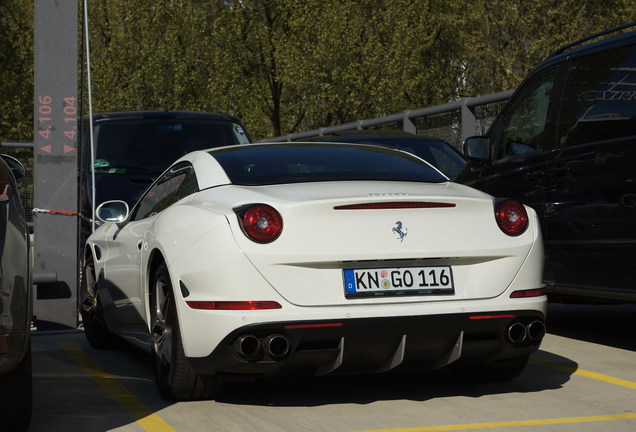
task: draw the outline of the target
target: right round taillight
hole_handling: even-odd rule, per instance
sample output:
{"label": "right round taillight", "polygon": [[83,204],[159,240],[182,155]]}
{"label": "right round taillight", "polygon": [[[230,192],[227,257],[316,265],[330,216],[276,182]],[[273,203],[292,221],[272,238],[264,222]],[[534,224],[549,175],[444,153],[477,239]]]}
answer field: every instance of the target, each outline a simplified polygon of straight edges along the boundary
{"label": "right round taillight", "polygon": [[254,241],[260,243],[268,243],[273,241],[278,238],[282,231],[283,224],[281,215],[277,210],[270,206],[265,204],[255,204],[243,209],[239,215],[244,231],[249,238]]}
{"label": "right round taillight", "polygon": [[527,229],[528,223],[528,215],[523,204],[513,199],[507,199],[497,203],[495,207],[495,218],[501,230],[506,234],[510,236],[517,236],[522,234]]}

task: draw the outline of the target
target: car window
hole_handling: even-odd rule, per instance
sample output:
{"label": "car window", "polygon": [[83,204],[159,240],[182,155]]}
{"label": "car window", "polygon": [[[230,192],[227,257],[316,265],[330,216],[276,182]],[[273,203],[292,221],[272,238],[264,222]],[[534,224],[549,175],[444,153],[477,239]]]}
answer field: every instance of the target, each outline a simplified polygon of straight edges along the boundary
{"label": "car window", "polygon": [[162,172],[176,160],[185,154],[192,151],[223,146],[248,143],[250,138],[239,124],[226,121],[182,118],[170,119],[141,118],[137,119],[112,120],[99,122],[95,125],[95,172],[102,174],[158,174]]}
{"label": "car window", "polygon": [[184,162],[176,165],[164,173],[155,183],[141,199],[131,219],[134,220],[140,220],[158,213],[183,198],[198,191],[198,184],[194,168],[188,163]]}
{"label": "car window", "polygon": [[456,179],[465,164],[465,162],[463,158],[457,154],[447,149],[444,149],[440,147],[431,147],[430,150],[433,165],[448,176],[452,180]]}
{"label": "car window", "polygon": [[496,156],[499,158],[539,151],[545,151],[551,149],[551,140],[546,134],[549,130],[550,117],[548,115],[550,107],[550,99],[557,71],[555,68],[541,74],[522,89],[519,94],[511,103],[502,117],[502,127]]}
{"label": "car window", "polygon": [[278,145],[250,146],[216,150],[209,152],[220,164],[233,184],[248,185],[257,185],[325,181],[365,180],[443,182],[448,180],[425,162],[410,154],[377,146],[360,146],[340,144],[282,144]]}
{"label": "car window", "polygon": [[564,147],[596,141],[636,135],[636,47],[632,45],[587,56],[572,61],[568,74],[559,127],[559,144]]}

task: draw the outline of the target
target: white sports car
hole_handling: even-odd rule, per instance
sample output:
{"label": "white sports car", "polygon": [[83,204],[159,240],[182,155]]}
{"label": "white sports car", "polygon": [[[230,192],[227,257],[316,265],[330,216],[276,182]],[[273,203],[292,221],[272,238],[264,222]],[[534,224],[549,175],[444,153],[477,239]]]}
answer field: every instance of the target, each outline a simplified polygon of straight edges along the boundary
{"label": "white sports car", "polygon": [[473,189],[453,183],[425,161],[402,151],[365,145],[321,143],[249,144],[194,152],[179,159],[155,181],[131,211],[121,200],[103,203],[96,212],[104,223],[89,237],[83,260],[82,312],[86,336],[94,347],[108,347],[114,334],[151,351],[158,388],[165,399],[184,400],[214,397],[228,380],[248,378],[378,372],[449,367],[460,374],[490,380],[510,380],[523,371],[530,354],[537,350],[545,333],[546,296],[542,281],[543,247],[535,211],[513,200],[499,200]]}

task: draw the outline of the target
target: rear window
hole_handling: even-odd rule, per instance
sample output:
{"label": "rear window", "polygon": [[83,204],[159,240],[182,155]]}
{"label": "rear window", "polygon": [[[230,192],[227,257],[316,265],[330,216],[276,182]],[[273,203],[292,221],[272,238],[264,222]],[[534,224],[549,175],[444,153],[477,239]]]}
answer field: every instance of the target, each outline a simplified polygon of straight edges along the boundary
{"label": "rear window", "polygon": [[261,185],[304,182],[366,180],[396,181],[437,182],[448,181],[445,177],[426,163],[411,155],[393,150],[372,146],[352,146],[340,144],[283,144],[279,145],[235,147],[231,149],[220,149],[210,152],[223,168],[234,185]]}

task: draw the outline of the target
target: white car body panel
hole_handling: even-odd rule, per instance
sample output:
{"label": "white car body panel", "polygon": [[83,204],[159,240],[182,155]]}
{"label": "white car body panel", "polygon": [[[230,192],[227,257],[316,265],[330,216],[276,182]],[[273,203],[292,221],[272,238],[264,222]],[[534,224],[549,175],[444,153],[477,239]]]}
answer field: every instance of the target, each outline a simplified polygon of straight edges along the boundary
{"label": "white car body panel", "polygon": [[[88,245],[95,258],[95,273],[120,289],[121,298],[112,298],[115,311],[108,321],[111,330],[148,349],[147,341],[125,325],[142,322],[150,329],[149,292],[152,283],[151,262],[159,253],[168,266],[176,302],[185,355],[189,358],[203,358],[212,354],[229,334],[249,325],[317,320],[351,320],[359,318],[420,316],[523,310],[546,316],[546,295],[511,300],[512,291],[542,289],[543,248],[536,214],[528,206],[529,228],[515,238],[502,233],[495,220],[493,198],[476,190],[449,182],[435,183],[354,181],[301,183],[264,186],[233,186],[217,161],[205,152],[195,152],[180,160],[193,162],[201,190],[172,205],[153,217],[134,222],[102,225],[89,239]],[[423,266],[448,265],[452,268],[455,294],[356,298],[345,298],[342,269]],[[273,243],[259,244],[247,238],[233,209],[242,205],[263,202],[279,210],[284,222],[281,236]],[[245,301],[249,300],[276,301],[282,308],[271,310],[200,310],[189,307],[185,301]],[[361,210],[334,210],[334,206],[371,202],[435,202],[455,204],[449,208]],[[393,230],[399,220],[406,229],[406,236],[401,240]],[[98,258],[94,248],[102,250]]]}

